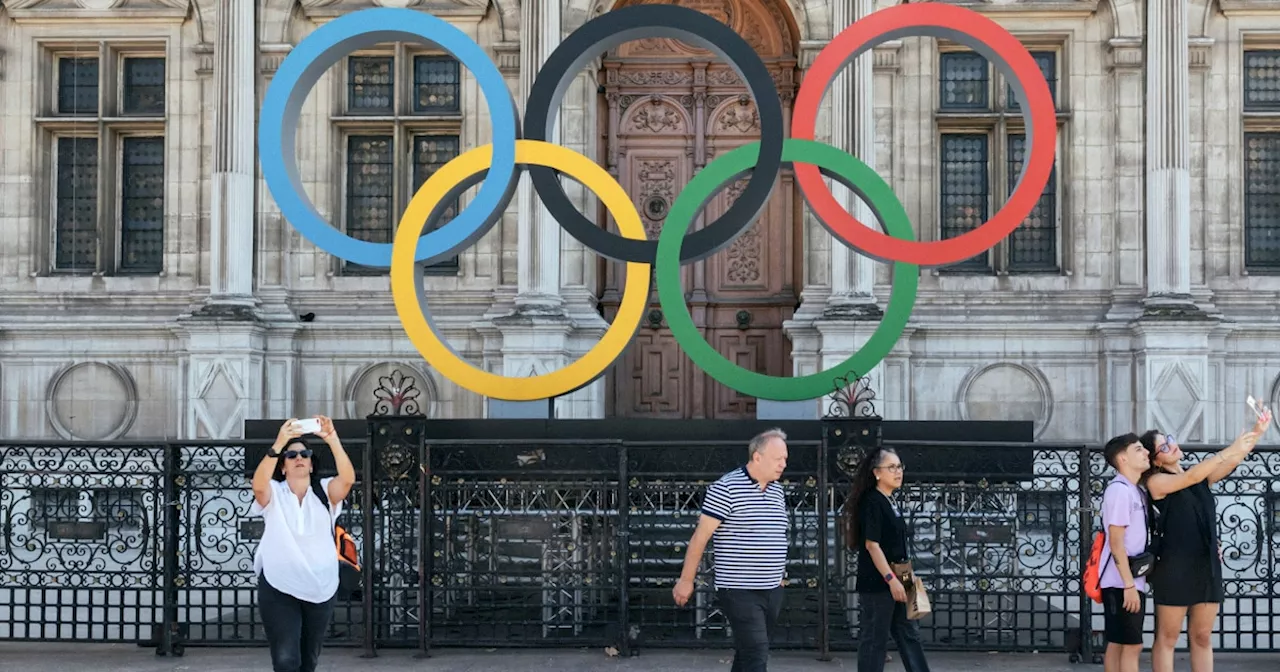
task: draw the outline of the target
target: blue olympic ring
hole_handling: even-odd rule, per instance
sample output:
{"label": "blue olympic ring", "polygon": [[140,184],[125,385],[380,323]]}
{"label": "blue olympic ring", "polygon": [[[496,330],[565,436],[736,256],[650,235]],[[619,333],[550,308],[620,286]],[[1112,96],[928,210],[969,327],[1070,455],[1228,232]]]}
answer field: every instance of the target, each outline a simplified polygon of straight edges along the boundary
{"label": "blue olympic ring", "polygon": [[264,181],[285,219],[308,240],[329,254],[363,266],[390,268],[393,244],[363,241],[352,238],[324,220],[304,192],[297,165],[296,138],[303,103],[322,75],[349,53],[389,41],[426,41],[448,52],[473,74],[489,107],[492,132],[493,159],[486,179],[473,200],[447,224],[419,238],[415,261],[426,264],[446,259],[457,249],[476,243],[498,220],[517,183],[515,158],[519,124],[516,104],[501,73],[480,46],[454,26],[429,14],[408,9],[378,8],[347,14],[323,25],[300,42],[283,61],[265,95],[261,112],[258,140]]}

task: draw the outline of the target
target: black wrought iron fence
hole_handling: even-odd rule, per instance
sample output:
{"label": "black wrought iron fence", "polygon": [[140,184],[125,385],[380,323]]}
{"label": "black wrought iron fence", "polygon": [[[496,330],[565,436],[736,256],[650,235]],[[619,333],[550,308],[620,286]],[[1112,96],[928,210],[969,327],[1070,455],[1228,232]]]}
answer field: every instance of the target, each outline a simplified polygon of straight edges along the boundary
{"label": "black wrought iron fence", "polygon": [[[373,426],[368,439],[343,440],[357,465],[358,480],[341,519],[364,550],[367,589],[338,606],[329,635],[330,644],[377,648],[449,646],[616,646],[625,653],[648,647],[730,646],[729,632],[704,573],[693,602],[679,609],[670,598],[706,485],[745,460],[744,441],[494,440],[422,441],[420,423],[392,419]],[[262,519],[247,516],[252,498],[248,476],[265,446],[261,441],[130,444],[9,443],[0,448],[0,639],[135,642],[176,654],[189,645],[245,645],[265,642],[256,610],[253,559]],[[942,649],[1090,652],[1089,640],[1101,626],[1101,613],[1082,594],[1081,577],[1108,472],[1095,445],[891,443],[908,468],[898,503],[914,529],[914,563],[930,589],[934,613],[920,624],[928,647]],[[857,646],[856,556],[847,549],[836,520],[861,440],[856,419],[827,422],[822,441],[792,440],[785,484],[792,523],[792,549],[777,647],[828,651]],[[1216,485],[1228,593],[1215,637],[1218,650],[1276,651],[1280,583],[1273,569],[1280,546],[1280,448],[1258,448],[1230,478]],[[1211,448],[1183,446],[1193,461]]]}

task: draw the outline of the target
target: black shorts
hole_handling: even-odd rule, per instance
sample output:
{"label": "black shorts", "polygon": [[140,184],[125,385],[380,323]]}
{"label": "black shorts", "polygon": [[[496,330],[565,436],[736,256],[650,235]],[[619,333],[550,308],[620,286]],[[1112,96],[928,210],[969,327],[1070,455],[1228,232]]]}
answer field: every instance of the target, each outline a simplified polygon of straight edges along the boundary
{"label": "black shorts", "polygon": [[1106,642],[1124,645],[1143,645],[1143,628],[1146,612],[1146,604],[1147,598],[1144,592],[1139,591],[1139,609],[1135,614],[1124,610],[1124,590],[1119,588],[1103,588],[1101,592],[1104,612],[1104,632]]}

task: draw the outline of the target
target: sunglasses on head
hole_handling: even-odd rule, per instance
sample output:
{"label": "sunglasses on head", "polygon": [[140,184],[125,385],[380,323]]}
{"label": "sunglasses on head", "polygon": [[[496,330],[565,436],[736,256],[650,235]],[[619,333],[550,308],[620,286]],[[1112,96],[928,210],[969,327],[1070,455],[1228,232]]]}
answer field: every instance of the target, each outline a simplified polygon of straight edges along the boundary
{"label": "sunglasses on head", "polygon": [[301,450],[289,450],[284,452],[283,457],[286,459],[294,459],[298,457],[311,458],[314,452],[310,449],[305,449]]}

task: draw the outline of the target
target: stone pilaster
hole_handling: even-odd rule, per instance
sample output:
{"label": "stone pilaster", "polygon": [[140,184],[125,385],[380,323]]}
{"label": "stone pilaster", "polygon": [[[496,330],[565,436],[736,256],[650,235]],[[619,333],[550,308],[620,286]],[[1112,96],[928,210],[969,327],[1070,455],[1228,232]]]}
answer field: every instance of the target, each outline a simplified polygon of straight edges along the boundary
{"label": "stone pilaster", "polygon": [[210,292],[203,312],[219,316],[249,317],[258,303],[253,294],[255,203],[255,178],[256,40],[254,3],[237,0],[221,0],[218,5],[217,28],[213,68],[214,139],[213,143],[210,218]]}
{"label": "stone pilaster", "polygon": [[[543,207],[526,173],[520,179],[517,192],[517,283],[514,294],[499,292],[493,307],[475,327],[484,340],[486,366],[508,376],[541,375],[566,366],[595,344],[608,326],[593,309],[593,299],[579,291],[565,291],[561,286],[561,228]],[[526,99],[541,66],[561,41],[561,4],[553,0],[525,0],[520,7],[520,32],[518,42],[520,100]],[[604,387],[602,379],[573,394],[556,400],[553,413],[560,418],[604,417]],[[548,141],[560,144],[559,119]],[[541,412],[542,408],[532,403],[529,407]]]}
{"label": "stone pilaster", "polygon": [[[559,290],[560,266],[560,229],[541,203],[526,172],[520,179],[518,190],[517,234],[518,238],[518,291],[516,301],[518,306],[531,308],[538,312],[559,312],[562,301]],[[521,5],[520,73],[519,92],[521,103],[526,100],[541,66],[561,40],[561,5],[554,0],[525,0]],[[552,143],[559,143],[559,114],[548,141]]]}
{"label": "stone pilaster", "polygon": [[[850,356],[873,332],[882,313],[874,295],[876,261],[862,255],[833,239],[830,243],[826,260],[830,265],[830,288],[806,287],[802,295],[802,303],[794,319],[783,325],[792,343],[794,375],[808,375],[835,365]],[[829,142],[875,168],[874,51],[862,55],[838,74],[825,98],[829,123]],[[858,19],[875,11],[874,0],[836,0],[832,5],[832,34],[837,34]],[[857,196],[838,186],[835,190],[838,201],[862,222],[875,224],[874,214]],[[881,378],[878,366],[875,372],[859,371],[858,375],[868,377],[879,395]],[[817,263],[822,263],[822,257],[815,254]]]}
{"label": "stone pilaster", "polygon": [[1112,304],[1107,320],[1120,322],[1134,318],[1141,313],[1140,302],[1143,296],[1144,216],[1145,203],[1142,158],[1147,148],[1143,130],[1146,110],[1141,86],[1146,62],[1141,36],[1116,36],[1107,43],[1109,61],[1108,65],[1113,113],[1114,141],[1109,161],[1114,167],[1114,184],[1111,188],[1112,199],[1104,206],[1112,216],[1114,237],[1107,247],[1111,250]]}
{"label": "stone pilaster", "polygon": [[[228,439],[242,437],[244,420],[265,417],[264,381],[268,329],[258,313],[259,301],[254,294],[254,253],[256,160],[255,145],[257,50],[255,3],[238,0],[220,0],[217,5],[216,40],[212,48],[213,134],[210,199],[210,288],[205,303],[191,314],[180,317],[174,331],[182,346],[183,360],[180,368],[185,389],[181,429],[182,439]],[[272,412],[286,411],[293,382],[290,370],[286,380],[273,380],[268,394],[287,403],[273,405]]]}
{"label": "stone pilaster", "polygon": [[1160,314],[1198,312],[1191,300],[1190,286],[1191,247],[1190,238],[1189,105],[1189,44],[1187,0],[1146,3],[1147,20],[1146,49],[1146,255],[1147,277],[1144,312]]}
{"label": "stone pilaster", "polygon": [[[858,58],[836,77],[828,94],[830,109],[830,144],[855,156],[875,168],[875,125],[873,101],[874,81],[873,63],[875,54],[869,51]],[[827,300],[827,314],[879,315],[873,292],[876,261],[860,254],[837,241],[831,242],[831,292]],[[874,0],[836,0],[832,5],[833,30],[837,34],[856,20],[874,11]],[[864,202],[846,189],[841,188],[836,192],[838,201],[861,222],[874,225],[874,214]]]}

